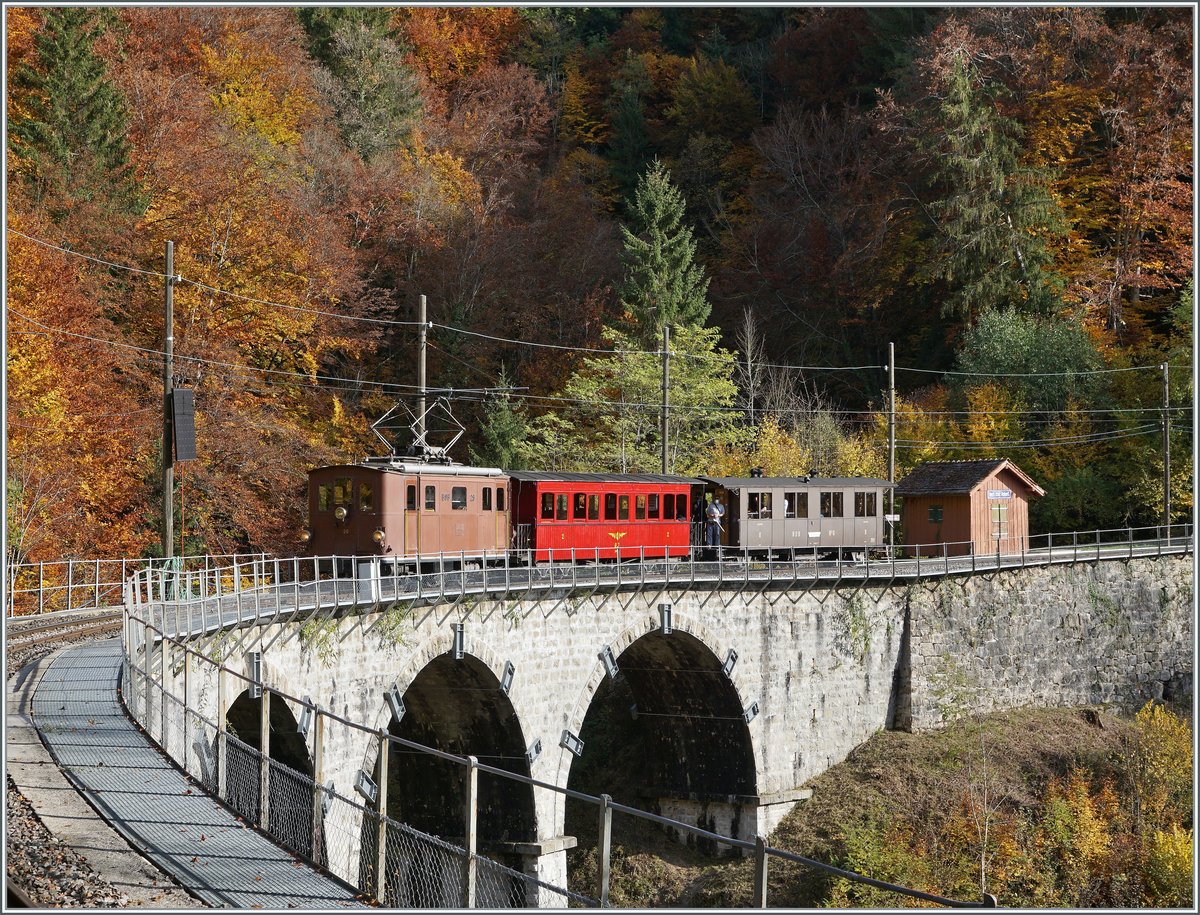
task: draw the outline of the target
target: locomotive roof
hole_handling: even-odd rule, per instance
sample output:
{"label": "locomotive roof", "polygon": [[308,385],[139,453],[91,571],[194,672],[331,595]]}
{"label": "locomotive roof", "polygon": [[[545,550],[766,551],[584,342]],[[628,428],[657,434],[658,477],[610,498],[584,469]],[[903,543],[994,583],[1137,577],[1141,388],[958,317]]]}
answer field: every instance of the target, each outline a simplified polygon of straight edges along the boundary
{"label": "locomotive roof", "polygon": [[587,472],[513,471],[508,473],[512,479],[524,482],[570,482],[591,483],[614,482],[649,483],[681,483],[694,484],[700,482],[697,478],[666,474],[626,474],[616,473],[610,474]]}
{"label": "locomotive roof", "polygon": [[730,489],[761,487],[773,488],[788,487],[792,488],[817,487],[835,488],[864,487],[889,488],[894,485],[885,480],[874,478],[825,478],[813,476],[807,477],[764,477],[701,477],[702,480]]}
{"label": "locomotive roof", "polygon": [[411,474],[438,474],[454,476],[505,476],[505,472],[498,468],[476,467],[458,464],[431,463],[384,458],[368,458],[344,464],[328,465],[311,469],[309,473],[325,470],[335,470],[341,468],[357,468]]}

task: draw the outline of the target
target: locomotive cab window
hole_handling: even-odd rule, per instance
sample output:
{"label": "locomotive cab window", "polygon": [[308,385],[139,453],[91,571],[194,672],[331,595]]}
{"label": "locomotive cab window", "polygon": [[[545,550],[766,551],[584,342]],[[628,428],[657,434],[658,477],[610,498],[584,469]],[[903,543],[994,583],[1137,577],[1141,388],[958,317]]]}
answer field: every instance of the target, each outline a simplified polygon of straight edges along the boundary
{"label": "locomotive cab window", "polygon": [[373,486],[370,483],[360,482],[359,487],[359,510],[365,512],[374,512]]}
{"label": "locomotive cab window", "polygon": [[556,520],[564,521],[568,519],[568,497],[567,493],[557,494],[556,502],[557,506],[555,516]]}
{"label": "locomotive cab window", "polygon": [[330,508],[330,486],[327,484],[320,484],[318,492],[318,510],[327,512]]}
{"label": "locomotive cab window", "polygon": [[436,510],[436,501],[437,499],[436,486],[432,485],[426,485],[424,495],[424,506],[425,510],[430,511]]}
{"label": "locomotive cab window", "polygon": [[417,489],[416,485],[411,484],[406,487],[406,511],[417,511]]}
{"label": "locomotive cab window", "polygon": [[615,493],[606,493],[604,503],[604,516],[605,520],[616,520],[617,514],[617,497]]}
{"label": "locomotive cab window", "polygon": [[839,492],[822,492],[820,495],[820,509],[821,517],[826,518],[839,518],[843,517],[843,493]]}
{"label": "locomotive cab window", "polygon": [[482,491],[482,510],[487,511],[491,511],[493,506],[492,499],[492,495],[493,491],[491,487],[487,487],[485,486]]}
{"label": "locomotive cab window", "polygon": [[452,487],[451,500],[451,506],[452,510],[465,510],[467,507],[467,489],[463,486]]}
{"label": "locomotive cab window", "polygon": [[352,482],[350,478],[340,478],[335,480],[333,490],[333,501],[335,506],[351,506],[353,497],[352,492]]}
{"label": "locomotive cab window", "polygon": [[505,490],[501,487],[496,487],[496,511],[505,511]]}
{"label": "locomotive cab window", "polygon": [[866,517],[875,517],[877,514],[877,502],[876,493],[872,492],[857,492],[854,494],[855,504],[855,517],[863,518]]}
{"label": "locomotive cab window", "polygon": [[541,520],[554,520],[554,494],[546,492],[541,494]]}
{"label": "locomotive cab window", "polygon": [[588,496],[587,519],[592,521],[599,520],[600,516],[600,498],[598,494],[592,494]]}
{"label": "locomotive cab window", "polygon": [[635,520],[645,520],[647,508],[646,499],[646,495],[637,495],[635,498]]}
{"label": "locomotive cab window", "polygon": [[584,520],[587,515],[587,496],[583,493],[575,493],[573,497],[573,520]]}
{"label": "locomotive cab window", "polygon": [[650,494],[648,497],[648,518],[652,520],[657,520],[660,516],[660,496],[657,494]]}

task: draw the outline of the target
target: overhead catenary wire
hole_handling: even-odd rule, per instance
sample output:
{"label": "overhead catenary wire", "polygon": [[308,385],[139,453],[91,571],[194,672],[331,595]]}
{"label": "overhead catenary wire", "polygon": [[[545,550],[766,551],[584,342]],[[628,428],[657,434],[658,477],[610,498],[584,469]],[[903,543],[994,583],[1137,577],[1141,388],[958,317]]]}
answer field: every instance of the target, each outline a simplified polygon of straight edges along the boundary
{"label": "overhead catenary wire", "polygon": [[[404,384],[373,381],[250,366],[193,356],[176,354],[176,361],[215,366],[246,377],[261,374],[305,381],[305,387],[328,390],[355,391],[365,387],[383,392],[400,392],[417,391],[417,386]],[[599,409],[634,410],[651,414],[661,409],[659,404],[647,402],[614,403],[610,401],[505,391],[501,396],[553,404],[565,404]],[[48,331],[69,337],[124,349],[151,356],[162,357],[163,351],[114,341],[66,330],[41,323],[14,309],[9,310],[13,315]],[[687,413],[744,412],[744,408],[736,405],[693,405],[677,404],[676,410]],[[488,389],[442,388],[431,391],[469,398],[480,398],[498,396]],[[943,442],[907,439],[901,440],[906,448],[942,445],[948,447],[971,447],[971,443],[949,441]],[[863,416],[847,411],[828,411],[847,420],[869,425],[876,421],[872,415]],[[1072,439],[1041,439],[1032,441],[1034,447],[1068,441]],[[796,409],[781,412],[806,414],[811,411]],[[1144,408],[1145,412],[1158,413],[1162,408]],[[1006,415],[984,410],[980,415]],[[1010,447],[1027,447],[1015,441]],[[1002,443],[985,443],[987,447],[998,446]]]}
{"label": "overhead catenary wire", "polygon": [[[1150,424],[1133,430],[1100,432],[1079,436],[987,442],[944,441],[915,439],[902,439],[896,444],[906,450],[935,447],[963,450],[981,450],[997,448],[1020,449],[1106,442],[1147,434],[1158,429],[1160,424]],[[353,390],[368,386],[381,391],[415,391],[415,386],[292,372],[240,365],[197,357],[177,356],[180,361],[217,366],[241,375],[263,374],[303,379],[307,387],[337,390]],[[534,395],[509,392],[503,396],[555,403],[564,403],[595,408],[638,409],[650,414],[660,409],[658,404],[642,403],[612,404],[608,402],[546,395]],[[15,310],[10,310],[13,315],[51,332],[86,341],[109,345],[153,356],[162,356],[161,351],[77,333],[43,324]],[[466,389],[443,389],[451,393],[483,398],[491,395],[489,391]],[[691,413],[714,411],[713,405],[694,405],[688,408],[680,405],[678,409]],[[322,385],[317,381],[341,382],[348,386]],[[722,406],[718,409],[740,412],[742,408],[734,406]],[[874,423],[874,418],[868,416],[861,421],[865,424]],[[1159,412],[1152,408],[1146,408],[1146,412]]]}
{"label": "overhead catenary wire", "polygon": [[[332,319],[400,327],[419,327],[421,322],[340,314],[319,309],[252,297],[184,277],[178,277],[179,282],[242,301],[327,317]],[[649,356],[661,358],[661,350],[608,349],[557,344],[503,337],[430,321],[430,326],[480,339],[511,345],[599,355]],[[1078,371],[1023,373],[981,372],[967,372],[952,370],[927,369],[897,364],[895,369],[908,372],[946,376],[992,378],[1076,377],[1159,369],[1159,364]],[[130,266],[79,252],[10,228],[11,233],[43,246],[105,266],[157,278],[167,278],[165,273]],[[787,363],[747,362],[739,360],[740,364],[755,367],[805,372],[838,372],[885,371],[887,366],[879,364],[840,366],[796,365]],[[672,351],[672,357],[696,360],[727,361],[737,355],[703,354]]]}

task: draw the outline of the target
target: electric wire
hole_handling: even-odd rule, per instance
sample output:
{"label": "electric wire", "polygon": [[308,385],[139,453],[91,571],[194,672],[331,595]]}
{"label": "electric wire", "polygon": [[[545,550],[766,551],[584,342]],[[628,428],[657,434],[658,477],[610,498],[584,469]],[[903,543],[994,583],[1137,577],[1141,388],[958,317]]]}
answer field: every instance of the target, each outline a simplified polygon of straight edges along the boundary
{"label": "electric wire", "polygon": [[180,282],[223,296],[251,303],[273,307],[331,318],[331,319],[406,327],[420,327],[420,322],[382,319],[336,313],[308,307],[292,305],[248,296],[219,288],[198,281],[181,278]]}
{"label": "electric wire", "polygon": [[[177,361],[217,366],[241,375],[267,374],[303,379],[312,387],[336,390],[355,390],[334,385],[316,385],[316,381],[341,382],[358,387],[369,386],[379,390],[410,391],[419,390],[417,386],[302,373],[242,365],[179,354],[174,354]],[[1096,433],[1088,436],[1045,439],[1033,439],[977,443],[912,439],[897,439],[897,446],[909,449],[924,447],[943,447],[973,450],[978,448],[1009,447],[1013,448],[1042,447],[1073,443],[1099,442],[1141,435],[1144,431],[1120,433]],[[631,402],[623,404],[550,395],[532,395],[513,392],[504,396],[548,402],[655,412],[661,409],[660,404]],[[10,309],[13,315],[51,332],[91,342],[110,345],[153,356],[163,356],[163,351],[145,348],[69,331],[43,324],[18,311]],[[742,407],[714,405],[672,405],[676,413],[712,412],[717,411],[744,412]],[[449,392],[464,395],[487,396],[487,391],[467,389],[427,389],[427,393]],[[861,420],[863,424],[873,423],[875,419],[868,417]],[[1152,412],[1156,408],[1144,408]]]}
{"label": "electric wire", "polygon": [[[178,281],[221,295],[253,303],[323,316],[334,319],[401,327],[420,327],[420,322],[346,315],[252,297],[179,276]],[[601,355],[648,356],[662,356],[661,350],[629,350],[571,346],[503,337],[429,321],[428,326],[485,340],[513,345]],[[896,364],[896,371],[948,376],[990,378],[1013,377],[1039,378],[1052,377],[1076,377],[1159,369],[1159,364],[1151,365],[1077,371],[1030,373],[972,372],[917,368]],[[714,361],[734,360],[739,365],[795,371],[826,372],[882,371],[888,369],[886,365],[871,364],[854,366],[818,366],[742,361],[733,352],[727,355],[672,352],[674,358]],[[52,249],[112,268],[165,279],[169,278],[166,274],[109,261],[66,248],[10,228],[11,233]],[[1191,366],[1171,366],[1187,370]]]}

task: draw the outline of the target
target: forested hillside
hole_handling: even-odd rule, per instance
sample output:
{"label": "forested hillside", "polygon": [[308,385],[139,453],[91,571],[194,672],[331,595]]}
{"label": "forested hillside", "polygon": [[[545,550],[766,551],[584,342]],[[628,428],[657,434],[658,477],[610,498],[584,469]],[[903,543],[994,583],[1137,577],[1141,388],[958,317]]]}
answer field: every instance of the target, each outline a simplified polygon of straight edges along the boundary
{"label": "forested hillside", "polygon": [[1191,515],[1193,40],[1190,9],[933,9],[7,8],[7,506],[10,559],[153,554],[159,549],[164,243],[175,242],[174,333],[176,383],[195,388],[199,459],[176,466],[177,532],[187,553],[255,549],[290,554],[304,525],[305,470],[383,449],[368,424],[414,393],[417,296],[429,299],[431,387],[456,389],[452,412],[468,429],[454,456],[513,468],[657,470],[661,328],[671,332],[672,470],[886,475],[886,347],[896,344],[898,475],[929,457],[1011,456],[1047,490],[1032,519],[1039,530],[1154,524],[1161,518],[1163,362],[1171,365],[1173,516]]}

